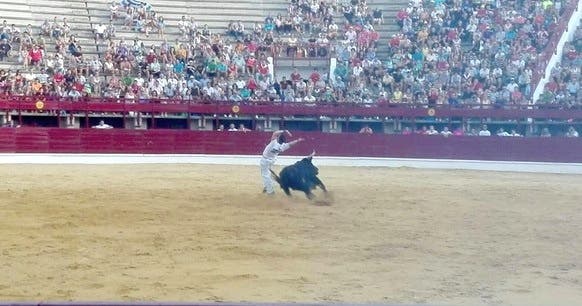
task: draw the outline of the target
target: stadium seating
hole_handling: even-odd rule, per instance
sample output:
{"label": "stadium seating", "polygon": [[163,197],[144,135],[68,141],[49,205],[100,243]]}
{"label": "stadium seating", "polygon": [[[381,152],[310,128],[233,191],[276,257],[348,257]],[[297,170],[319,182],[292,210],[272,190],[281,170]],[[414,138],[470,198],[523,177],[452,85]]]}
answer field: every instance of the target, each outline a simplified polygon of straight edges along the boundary
{"label": "stadium seating", "polygon": [[[497,4],[479,5],[466,1],[411,1],[367,0],[367,10],[382,9],[384,22],[372,25],[380,38],[376,44],[375,54],[369,58],[368,48],[356,49],[356,53],[344,58],[339,53],[338,42],[331,43],[339,62],[330,73],[332,80],[326,80],[329,70],[328,58],[324,58],[319,65],[322,79],[321,87],[314,91],[315,100],[354,102],[370,104],[380,102],[412,102],[434,104],[459,104],[478,103],[502,106],[509,104],[528,104],[532,89],[531,66],[536,61],[536,54],[541,53],[550,34],[556,21],[560,17],[569,1],[564,1],[561,9],[557,4],[529,4],[521,7],[518,1],[501,2]],[[235,40],[224,35],[231,21],[241,21],[249,33],[255,23],[263,25],[267,16],[287,15],[290,2],[283,0],[230,0],[217,2],[208,0],[192,2],[185,1],[148,0],[156,16],[162,16],[165,24],[163,37],[154,31],[148,34],[135,32],[131,26],[125,27],[123,17],[113,20],[117,32],[112,42],[118,44],[122,39],[130,44],[136,38],[145,44],[140,52],[147,52],[151,47],[159,47],[166,42],[170,45],[187,42],[178,29],[180,20],[184,17],[193,19],[199,27],[207,25],[210,32],[223,35],[225,45],[233,45]],[[85,68],[95,56],[104,61],[117,47],[109,51],[106,40],[96,41],[94,32],[98,24],[108,24],[110,20],[110,0],[64,1],[31,0],[25,3],[10,0],[0,3],[0,7],[8,24],[15,24],[22,32],[29,24],[36,38],[44,20],[62,22],[65,17],[73,35],[82,48],[83,60],[77,62],[69,55],[64,68],[78,68],[88,78]],[[270,87],[263,88],[256,74],[259,90],[251,88],[248,73],[237,77],[247,88],[240,86],[241,93],[248,88],[253,95],[250,100],[285,99],[285,94],[278,92],[276,97],[269,96]],[[296,58],[286,61],[286,53],[272,50],[265,53],[280,57],[276,62],[275,81],[291,74],[291,66],[302,66]],[[145,59],[131,59],[133,65],[128,74],[118,75],[126,83],[127,93],[139,70],[135,66],[144,63]],[[345,22],[342,5],[350,2],[331,2],[339,5],[333,11],[334,22],[340,25],[340,37],[346,33]],[[22,69],[17,56],[19,50],[13,50],[10,58],[0,63],[0,68]],[[485,38],[456,31],[475,21],[475,33],[480,32]],[[217,95],[200,93],[200,97],[212,99],[230,99],[232,95],[226,91]],[[311,60],[301,74],[306,80],[313,68],[318,66]],[[45,39],[47,54],[54,53],[56,47],[52,39]],[[201,92],[207,89],[205,84],[215,82],[210,78],[197,83]],[[200,65],[213,57],[212,52],[206,52],[203,58],[197,60]],[[262,52],[244,51],[245,61],[252,56],[260,56]],[[105,73],[101,75],[103,84],[112,80],[112,73]],[[345,69],[341,85],[337,83],[338,69]],[[103,95],[92,87],[86,94],[96,97]],[[537,24],[526,32],[522,25],[529,22]],[[297,34],[303,39],[313,38],[311,32]],[[519,40],[530,35],[531,39],[524,39],[518,44],[512,43],[516,34]],[[275,34],[275,40],[287,40],[289,36]],[[361,31],[362,25],[354,22],[350,25]],[[164,67],[161,72],[167,76],[172,69]],[[303,102],[302,98],[293,93],[293,100]],[[141,96],[137,93],[135,98],[150,98],[149,93]],[[363,65],[364,69],[356,75],[357,65]],[[451,80],[456,74],[460,79],[457,84]],[[501,69],[500,75],[493,75],[496,67]],[[364,1],[353,0],[352,6]],[[194,96],[189,94],[181,97],[189,99]],[[510,70],[516,65],[522,65],[519,69]],[[505,54],[505,58],[497,58],[498,54]],[[432,56],[435,60],[431,63],[427,58]],[[506,29],[494,24],[503,23]],[[493,47],[496,40],[502,43]],[[529,53],[530,57],[518,58]],[[160,51],[154,48],[158,57]]]}

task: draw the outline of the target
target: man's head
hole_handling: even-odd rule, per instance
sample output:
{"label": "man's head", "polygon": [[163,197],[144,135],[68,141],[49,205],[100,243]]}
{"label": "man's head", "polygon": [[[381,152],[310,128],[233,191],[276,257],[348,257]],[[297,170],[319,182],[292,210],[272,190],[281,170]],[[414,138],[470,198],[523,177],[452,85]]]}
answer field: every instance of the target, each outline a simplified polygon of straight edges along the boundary
{"label": "man's head", "polygon": [[280,144],[286,143],[286,137],[284,133],[283,133],[279,135],[277,140],[279,144]]}

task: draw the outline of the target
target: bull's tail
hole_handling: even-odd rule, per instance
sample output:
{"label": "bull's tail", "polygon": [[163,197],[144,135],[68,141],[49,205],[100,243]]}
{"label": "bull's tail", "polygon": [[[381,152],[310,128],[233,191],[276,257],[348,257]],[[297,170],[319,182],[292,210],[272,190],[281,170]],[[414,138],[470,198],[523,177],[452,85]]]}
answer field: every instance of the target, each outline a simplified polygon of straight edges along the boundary
{"label": "bull's tail", "polygon": [[277,183],[281,184],[281,180],[279,176],[271,169],[268,170],[271,172],[272,176]]}

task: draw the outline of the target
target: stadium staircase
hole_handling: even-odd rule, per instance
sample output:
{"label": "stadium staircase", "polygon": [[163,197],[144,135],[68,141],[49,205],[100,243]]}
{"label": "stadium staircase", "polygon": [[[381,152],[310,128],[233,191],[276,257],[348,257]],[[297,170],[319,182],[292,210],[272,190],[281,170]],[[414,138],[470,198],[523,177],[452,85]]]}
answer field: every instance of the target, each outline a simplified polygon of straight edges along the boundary
{"label": "stadium staircase", "polygon": [[[45,19],[52,21],[54,17],[58,18],[59,23],[62,23],[63,18],[66,18],[71,28],[71,33],[74,34],[86,54],[94,54],[97,52],[91,28],[89,12],[85,1],[67,0],[26,0],[22,1],[14,0],[4,0],[0,2],[0,10],[2,13],[2,21],[6,20],[8,25],[15,24],[22,32],[29,23],[33,29],[34,36],[37,37],[41,26]],[[11,58],[1,63],[0,68],[7,68],[18,64],[16,56],[11,56]],[[48,51],[55,52],[55,46],[51,39],[45,38],[46,47]],[[18,47],[14,45],[12,55],[16,54]]]}
{"label": "stadium staircase", "polygon": [[[108,24],[110,15],[109,6],[111,1],[105,0],[27,0],[23,1],[13,0],[5,0],[0,3],[3,19],[7,20],[8,24],[15,24],[23,31],[28,24],[32,25],[35,33],[39,33],[40,26],[47,17],[51,21],[56,16],[61,23],[62,18],[66,18],[86,55],[100,55],[103,51],[103,43],[100,45],[95,42],[92,30],[99,23]],[[230,21],[242,21],[248,29],[256,22],[263,23],[265,16],[285,15],[288,4],[286,0],[224,0],[220,1],[206,0],[196,1],[148,0],[158,14],[164,17],[166,24],[165,39],[170,42],[175,41],[179,36],[177,25],[182,16],[192,16],[199,26],[207,25],[213,33],[224,33]],[[394,17],[399,9],[407,5],[407,0],[369,0],[370,9],[381,8],[384,14],[384,23],[376,27],[380,34],[381,39],[378,52],[383,59],[387,56],[387,39],[398,30]],[[122,27],[123,19],[115,20],[117,27],[117,39],[122,37],[129,41],[137,37],[147,45],[158,45],[164,40],[154,32],[148,37],[142,33],[137,33],[129,29]],[[16,55],[7,61],[0,63],[0,68],[17,65]],[[50,39],[46,38],[47,51],[54,52],[54,44]],[[344,18],[338,13],[335,18],[339,22],[343,22]]]}
{"label": "stadium staircase", "polygon": [[[247,29],[252,27],[256,21],[262,23],[268,14],[284,13],[286,8],[286,0],[225,0],[219,1],[205,0],[197,1],[149,0],[148,3],[152,5],[154,11],[165,19],[165,38],[163,39],[156,33],[151,33],[148,38],[144,33],[137,33],[129,29],[124,28],[122,19],[116,20],[117,38],[123,37],[127,40],[132,40],[137,37],[147,45],[158,45],[165,40],[172,42],[180,37],[177,25],[182,16],[193,17],[199,28],[207,24],[212,33],[224,33],[230,21],[242,21]],[[109,5],[111,1],[103,0],[88,0],[87,4],[93,27],[101,22],[107,24],[110,18]]]}
{"label": "stadium staircase", "polygon": [[370,10],[381,9],[383,13],[384,22],[380,25],[375,25],[375,30],[379,32],[380,38],[377,51],[377,55],[381,60],[385,60],[388,55],[388,40],[394,34],[399,33],[399,28],[396,22],[396,16],[398,11],[408,6],[409,0],[368,0],[368,5]]}

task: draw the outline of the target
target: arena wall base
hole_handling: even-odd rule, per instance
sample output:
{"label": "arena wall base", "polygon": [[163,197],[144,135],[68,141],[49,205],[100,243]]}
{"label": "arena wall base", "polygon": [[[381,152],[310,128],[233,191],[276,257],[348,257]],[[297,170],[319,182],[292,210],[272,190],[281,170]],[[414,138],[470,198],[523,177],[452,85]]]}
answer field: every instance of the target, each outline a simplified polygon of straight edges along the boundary
{"label": "arena wall base", "polygon": [[[321,166],[364,167],[382,167],[393,168],[404,167],[424,169],[446,169],[492,171],[544,173],[582,174],[582,163],[519,162],[439,159],[422,159],[351,157],[336,157],[316,156],[316,165]],[[213,155],[191,154],[0,154],[0,164],[130,164],[211,164],[234,165],[258,165],[259,156],[249,155]],[[280,156],[276,165],[282,166],[292,164],[303,156]]]}

